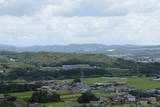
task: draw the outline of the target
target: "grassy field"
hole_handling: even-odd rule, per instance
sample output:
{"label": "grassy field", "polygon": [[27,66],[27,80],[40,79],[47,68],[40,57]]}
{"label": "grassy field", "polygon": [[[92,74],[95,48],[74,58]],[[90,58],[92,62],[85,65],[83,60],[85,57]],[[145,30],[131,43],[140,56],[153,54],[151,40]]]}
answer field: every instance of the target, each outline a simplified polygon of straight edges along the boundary
{"label": "grassy field", "polygon": [[[152,79],[155,79],[151,77],[145,78],[141,78],[133,77],[121,78],[117,79],[119,78],[112,78],[114,79],[110,78],[106,78],[98,77],[96,78],[83,78],[81,79],[84,84],[92,85],[93,84],[98,82],[102,83],[109,82],[125,82],[129,85],[127,86],[133,87],[139,89],[145,89],[143,90],[149,89],[160,88],[160,81],[156,81]],[[66,81],[72,81],[72,79],[67,79],[69,80],[65,80]],[[61,80],[61,81],[65,81],[63,80]]]}
{"label": "grassy field", "polygon": [[11,93],[11,95],[17,97],[19,99],[23,99],[24,100],[29,99],[32,95],[33,91],[29,91],[27,92],[23,92]]}
{"label": "grassy field", "polygon": [[128,78],[116,79],[112,78],[114,79],[102,78],[85,78],[81,80],[83,81],[82,82],[89,85],[99,82],[103,83],[108,82],[125,82],[131,87],[133,87],[139,89],[149,89],[160,88],[160,81],[154,81],[153,78]]}
{"label": "grassy field", "polygon": [[41,104],[46,106],[49,107],[65,107],[74,106],[78,106],[82,105],[77,103],[71,102],[61,102],[57,103],[51,103]]}
{"label": "grassy field", "polygon": [[77,106],[82,105],[76,102],[77,98],[82,94],[74,94],[70,91],[66,90],[60,90],[56,92],[59,93],[61,96],[62,101],[63,101],[65,102],[51,103],[42,104],[40,105],[44,105],[48,107],[62,107],[73,106]]}
{"label": "grassy field", "polygon": [[[79,94],[74,94],[70,91],[66,90],[60,90],[56,92],[59,93],[61,96],[62,101],[63,101],[65,102],[60,102],[50,103],[42,104],[40,105],[44,105],[48,107],[60,107],[73,106],[77,106],[81,104],[76,103],[77,98],[81,95]],[[15,103],[18,103],[22,105],[23,104],[25,103],[23,102],[24,100],[27,101],[32,95],[33,91],[28,91],[30,92],[23,92],[11,93],[12,96],[16,96],[18,99],[19,100]],[[69,101],[67,103],[64,101]]]}
{"label": "grassy field", "polygon": [[[131,87],[137,88],[140,89],[149,89],[160,88],[160,81],[154,81],[153,78],[119,78],[121,79],[113,78],[114,79],[110,78],[111,79],[105,78],[83,78],[85,79],[81,79],[83,83],[90,85],[98,82],[103,82],[101,83],[108,82],[125,82]],[[64,91],[65,90],[57,92],[62,95],[61,98],[65,101],[76,101],[76,100],[80,94],[73,94],[69,91]],[[66,103],[62,102],[60,103],[53,103],[43,104],[46,105],[48,107],[53,107],[51,106],[60,107],[73,106],[73,105],[75,106],[80,104],[74,103]],[[117,94],[106,94],[104,91],[104,89],[100,89],[102,90],[99,90],[95,92],[94,92],[97,97],[108,97],[117,96]],[[128,107],[131,105],[123,105],[123,106],[124,107]],[[113,107],[122,107],[122,106],[112,106]],[[69,81],[73,81],[71,80],[66,80]],[[106,107],[110,107],[110,106],[106,106]]]}
{"label": "grassy field", "polygon": [[67,90],[60,90],[56,92],[59,93],[61,95],[61,99],[64,101],[76,101],[77,99],[81,94],[73,94],[71,91]]}
{"label": "grassy field", "polygon": [[[160,88],[160,81],[154,81],[153,78],[135,78],[131,77],[133,78],[85,78],[81,79],[83,83],[90,85],[98,82],[104,83],[107,82],[125,82],[129,85],[128,86],[140,89],[149,89]],[[77,106],[81,104],[76,103],[77,98],[82,94],[73,94],[71,91],[67,90],[60,90],[56,92],[61,95],[62,102],[63,101],[65,102],[51,103],[42,104],[40,105],[44,105],[48,107],[62,107],[73,106]],[[27,92],[23,92],[13,93],[10,95],[15,96],[20,100],[18,101],[23,103],[22,100],[25,101],[30,98],[33,92],[31,91]],[[92,92],[98,97],[108,97],[117,96],[117,94],[110,94],[105,92],[103,88],[102,89]],[[71,79],[69,80],[61,80],[64,81],[72,81]],[[129,107],[128,105],[124,105],[126,106],[122,106],[125,107]],[[121,107],[119,106],[113,106],[116,107]],[[108,107],[110,106],[105,106]]]}

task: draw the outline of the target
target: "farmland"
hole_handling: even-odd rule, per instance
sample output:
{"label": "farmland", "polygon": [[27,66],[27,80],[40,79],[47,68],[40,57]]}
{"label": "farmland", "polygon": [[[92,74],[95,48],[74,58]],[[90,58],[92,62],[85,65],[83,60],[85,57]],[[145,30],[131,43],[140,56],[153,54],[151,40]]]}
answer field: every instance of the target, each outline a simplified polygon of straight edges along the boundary
{"label": "farmland", "polygon": [[[127,77],[122,78],[114,77],[100,77],[96,78],[81,78],[81,80],[83,84],[92,85],[96,83],[100,83],[115,82],[126,82],[128,87],[132,87],[138,89],[146,90],[151,89],[160,88],[160,81],[156,81],[152,80],[155,78],[151,77],[147,78]],[[42,103],[40,104],[43,105],[44,105],[48,107],[60,107],[73,106],[77,106],[82,105],[76,102],[79,96],[81,96],[82,95],[78,93],[74,93],[69,90],[58,90],[56,91],[61,97],[62,101],[60,102]],[[28,100],[32,95],[33,91],[29,91],[27,92],[23,92],[11,93],[11,95],[17,97],[18,99],[17,103],[21,103],[26,104],[25,102],[29,101]],[[117,94],[107,93],[103,90],[105,89],[103,88],[96,91],[91,91],[98,97],[112,97],[116,96],[123,95],[123,93]],[[69,82],[73,81],[72,79],[68,79],[66,80],[57,80],[60,81],[69,81]],[[125,105],[125,107],[127,107],[130,105]],[[108,105],[107,107],[109,107]]]}

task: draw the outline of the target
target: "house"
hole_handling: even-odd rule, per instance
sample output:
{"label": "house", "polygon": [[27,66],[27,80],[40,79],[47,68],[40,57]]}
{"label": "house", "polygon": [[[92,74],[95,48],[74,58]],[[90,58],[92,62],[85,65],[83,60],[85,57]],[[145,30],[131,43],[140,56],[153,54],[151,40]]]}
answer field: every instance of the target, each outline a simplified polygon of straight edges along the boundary
{"label": "house", "polygon": [[146,90],[145,93],[160,93],[160,89],[152,89],[150,90]]}
{"label": "house", "polygon": [[85,93],[90,91],[90,89],[80,89],[80,93]]}
{"label": "house", "polygon": [[108,98],[104,97],[100,97],[99,100],[100,104],[103,105],[103,106],[111,103],[111,100]]}
{"label": "house", "polygon": [[157,99],[154,97],[150,97],[146,99],[148,100],[148,102],[152,104],[157,102]]}
{"label": "house", "polygon": [[55,87],[47,86],[42,86],[41,88],[37,88],[38,91],[43,91],[52,92],[57,91],[53,88]]}
{"label": "house", "polygon": [[146,93],[155,93],[156,91],[156,89],[153,89],[144,91]]}
{"label": "house", "polygon": [[2,95],[1,97],[0,95],[0,100],[4,100],[5,98],[6,97]]}
{"label": "house", "polygon": [[112,104],[117,105],[121,104],[124,99],[125,98],[118,96],[116,96],[112,98],[113,102],[112,100]]}
{"label": "house", "polygon": [[75,93],[83,93],[87,92],[91,90],[90,86],[80,83],[76,83],[74,87],[71,88],[72,92]]}
{"label": "house", "polygon": [[147,105],[148,104],[148,100],[144,98],[140,99],[138,102],[138,104],[143,105]]}
{"label": "house", "polygon": [[119,90],[118,88],[119,92],[126,92],[135,91],[137,89],[131,88],[119,88]]}
{"label": "house", "polygon": [[125,98],[125,102],[128,104],[133,104],[137,101],[136,100],[135,96],[133,96],[129,94],[130,95],[126,95],[124,96]]}
{"label": "house", "polygon": [[83,93],[91,91],[89,90],[91,89],[83,88],[85,89],[81,88],[75,88],[77,87],[71,89],[73,93]]}
{"label": "house", "polygon": [[89,105],[96,106],[100,106],[99,102],[97,101],[91,101],[90,100]]}
{"label": "house", "polygon": [[118,93],[118,90],[115,88],[109,88],[104,90],[106,91],[104,92],[114,93]]}
{"label": "house", "polygon": [[88,105],[97,106],[104,106],[111,103],[111,100],[109,98],[101,97],[100,97],[98,101],[90,101]]}
{"label": "house", "polygon": [[112,86],[112,83],[95,83],[94,86],[97,87],[107,87]]}
{"label": "house", "polygon": [[67,82],[66,81],[62,82],[56,82],[54,83],[55,87],[55,89],[60,90],[70,90],[70,88],[71,82]]}

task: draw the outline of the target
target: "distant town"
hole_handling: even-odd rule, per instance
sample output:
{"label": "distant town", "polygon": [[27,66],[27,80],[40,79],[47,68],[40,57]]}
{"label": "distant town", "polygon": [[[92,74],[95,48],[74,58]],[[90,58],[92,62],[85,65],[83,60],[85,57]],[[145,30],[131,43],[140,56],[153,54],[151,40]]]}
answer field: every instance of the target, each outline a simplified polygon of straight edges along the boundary
{"label": "distant town", "polygon": [[[10,92],[19,90],[20,94],[24,91],[29,91],[31,92],[28,99],[28,103],[24,106],[22,106],[15,103],[17,106],[15,107],[55,107],[51,105],[54,101],[55,103],[59,102],[64,105],[67,104],[73,104],[73,106],[71,105],[66,106],[69,107],[108,107],[113,106],[119,107],[123,106],[128,107],[157,107],[160,102],[160,88],[142,90],[135,88],[131,87],[125,82],[115,82],[117,81],[111,82],[96,82],[92,84],[89,85],[82,82],[81,79],[75,78],[77,79],[71,80],[60,81],[54,80],[48,80],[34,81],[27,83],[19,84],[19,86],[24,87],[30,87],[31,88],[21,89],[16,88],[16,84],[14,84],[15,90],[14,89],[10,90]],[[16,101],[16,100],[19,95],[15,96],[14,94],[10,94],[6,91],[6,93],[0,95],[0,101]],[[128,78],[108,77],[102,77],[102,79],[106,79],[105,78],[113,80],[125,80]],[[11,85],[13,88],[13,83],[3,83],[3,86],[8,87]],[[155,81],[159,82],[160,78],[156,78],[151,81]],[[24,97],[27,96],[27,92],[25,96],[25,94],[23,94],[19,97],[26,98]],[[51,94],[54,93],[53,97],[50,99],[49,95],[53,95]],[[1,92],[6,90],[1,89],[0,90]],[[60,106],[55,106],[58,107],[64,107],[59,105]],[[135,77],[130,77],[133,78],[137,78]],[[63,96],[60,95],[63,94]],[[66,95],[69,94],[68,96]],[[48,102],[48,106],[47,105]]]}

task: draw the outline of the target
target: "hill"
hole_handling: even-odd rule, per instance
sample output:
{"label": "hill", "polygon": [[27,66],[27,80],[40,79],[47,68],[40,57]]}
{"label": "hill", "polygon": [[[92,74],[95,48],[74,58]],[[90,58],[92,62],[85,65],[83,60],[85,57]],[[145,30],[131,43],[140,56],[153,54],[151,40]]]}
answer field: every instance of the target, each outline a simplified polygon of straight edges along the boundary
{"label": "hill", "polygon": [[160,71],[160,64],[158,63],[139,63],[132,61],[126,60],[119,58],[110,57],[102,54],[89,54],[67,53],[63,53],[41,52],[18,52],[20,53],[15,52],[1,51],[0,54],[0,79],[4,80],[9,79],[18,79],[35,80],[42,79],[40,80],[47,79],[61,79],[66,78],[87,77],[108,76],[140,76],[144,75],[149,76],[155,76],[159,74],[160,74],[159,69]]}
{"label": "hill", "polygon": [[127,45],[110,45],[94,44],[72,44],[70,45],[63,45],[39,46],[22,47],[18,47],[6,45],[0,45],[0,50],[3,51],[7,51],[24,52],[38,52],[42,51],[53,52],[62,52],[73,53],[71,52],[80,53],[89,53],[102,54],[114,56],[119,57],[125,57],[125,58],[129,57],[133,58],[140,57],[160,57],[160,46],[145,46]]}

